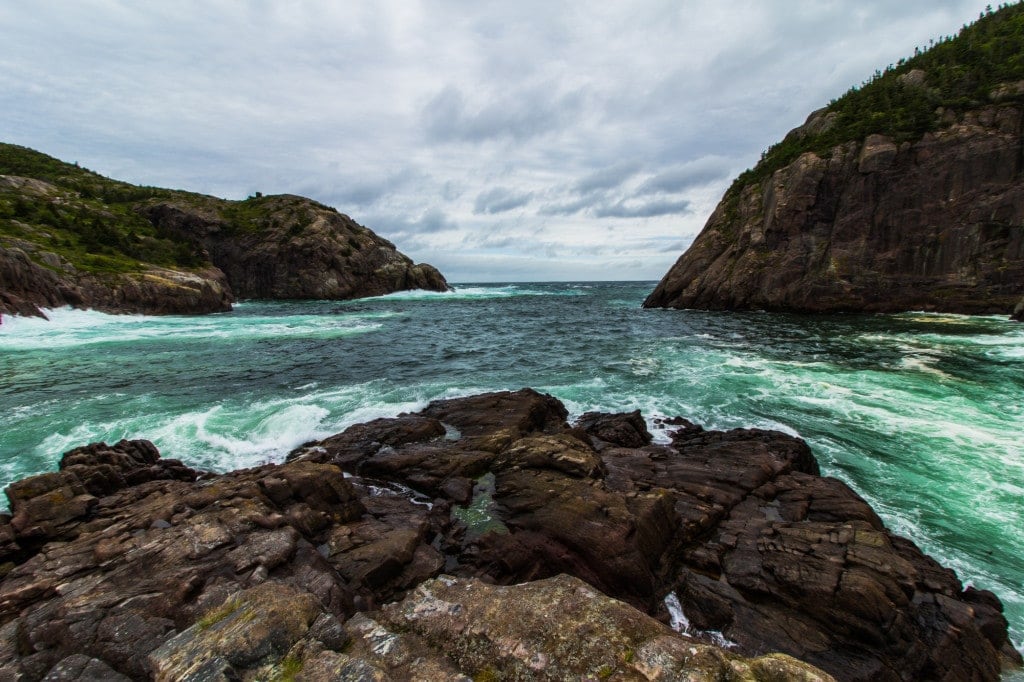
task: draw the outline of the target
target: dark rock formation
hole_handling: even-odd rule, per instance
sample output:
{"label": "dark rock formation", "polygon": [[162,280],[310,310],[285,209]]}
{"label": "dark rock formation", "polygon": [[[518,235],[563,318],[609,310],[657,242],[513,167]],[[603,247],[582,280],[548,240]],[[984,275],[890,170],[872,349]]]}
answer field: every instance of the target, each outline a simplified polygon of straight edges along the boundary
{"label": "dark rock formation", "polygon": [[[643,304],[647,307],[790,310],[807,312],[928,310],[974,314],[1010,314],[1024,292],[1024,186],[1022,179],[1021,105],[997,104],[958,114],[947,112],[947,126],[914,142],[898,144],[878,134],[837,146],[822,156],[809,151],[761,182],[730,189],[688,251],[680,257]],[[808,135],[830,115],[818,112],[790,136]]]}
{"label": "dark rock formation", "polygon": [[[231,291],[223,274],[214,267],[191,272],[148,266],[137,273],[97,275],[80,271],[50,252],[40,252],[28,244],[23,248],[0,248],[0,313],[42,316],[40,308],[70,306],[96,309],[116,313],[171,314],[192,314],[227,311],[231,309]],[[33,262],[27,255],[28,251],[59,263],[59,271],[50,270]]]}
{"label": "dark rock formation", "polygon": [[[868,505],[842,482],[821,477],[806,443],[780,433],[755,430],[712,432],[678,419],[671,444],[655,446],[639,414],[587,414],[573,427],[558,400],[527,389],[435,402],[421,412],[362,424],[294,451],[286,462],[220,475],[198,473],[173,460],[163,460],[145,440],[93,445],[66,453],[59,470],[10,485],[11,517],[0,516],[0,679],[143,679],[638,679],[830,679],[826,674],[772,651],[790,654],[845,680],[998,679],[1001,661],[1020,660],[1008,643],[999,600],[991,593],[962,588],[956,576],[886,529]],[[666,595],[677,595],[691,628],[681,636],[641,612],[667,620]],[[712,644],[723,637],[733,642],[727,652]]]}
{"label": "dark rock formation", "polygon": [[41,308],[52,308],[66,305],[119,313],[168,314],[191,314],[227,311],[231,309],[232,294],[223,273],[215,268],[187,271],[148,266],[135,273],[112,273],[101,275],[79,271],[64,259],[51,252],[43,251],[30,242],[19,240],[16,246],[0,247],[0,314],[42,316]]}
{"label": "dark rock formation", "polygon": [[0,221],[0,314],[41,315],[40,308],[68,305],[105,311],[156,314],[188,314],[226,311],[237,298],[302,299],[352,299],[411,289],[448,290],[444,277],[431,265],[415,264],[391,243],[333,209],[306,198],[288,195],[251,197],[244,201],[229,201],[186,192],[127,185],[25,148],[0,143],[0,200],[5,208]]}
{"label": "dark rock formation", "polygon": [[418,289],[446,291],[448,287],[444,277],[431,265],[415,264],[392,244],[345,215],[311,200],[290,194],[249,200],[260,204],[255,218],[234,221],[186,202],[157,202],[140,207],[140,211],[163,233],[193,244],[208,253],[213,264],[225,272],[236,295],[240,298],[289,299],[347,299],[381,295],[401,290]]}

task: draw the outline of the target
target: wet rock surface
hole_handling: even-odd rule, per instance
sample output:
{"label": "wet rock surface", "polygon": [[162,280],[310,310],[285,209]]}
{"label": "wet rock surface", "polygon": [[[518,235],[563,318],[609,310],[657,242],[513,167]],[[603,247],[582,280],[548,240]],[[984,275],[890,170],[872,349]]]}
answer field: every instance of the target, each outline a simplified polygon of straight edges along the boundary
{"label": "wet rock surface", "polygon": [[[527,389],[434,402],[420,413],[369,422],[293,451],[285,462],[219,475],[195,472],[140,440],[82,447],[65,454],[59,470],[8,486],[12,515],[0,517],[0,680],[5,679],[445,679],[807,679],[998,679],[1001,663],[1014,661],[998,599],[990,593],[963,588],[956,576],[886,529],[871,508],[843,483],[821,476],[806,443],[781,433],[756,430],[710,432],[684,420],[667,420],[672,443],[654,444],[640,414],[586,414],[573,426],[556,399]],[[684,635],[666,627],[675,598],[689,622]]]}

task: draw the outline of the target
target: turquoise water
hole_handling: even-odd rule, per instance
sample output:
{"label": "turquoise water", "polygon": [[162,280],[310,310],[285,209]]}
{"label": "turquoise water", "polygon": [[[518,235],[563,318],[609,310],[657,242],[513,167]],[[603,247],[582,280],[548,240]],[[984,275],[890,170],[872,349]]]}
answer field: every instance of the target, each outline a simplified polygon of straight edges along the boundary
{"label": "turquoise water", "polygon": [[756,426],[780,429],[807,438],[826,473],[847,481],[874,506],[889,525],[956,570],[963,580],[996,592],[1005,602],[1014,641],[1020,646],[1024,636],[1024,328],[1003,318],[924,314],[810,317],[778,314],[643,310],[638,307],[654,283],[465,285],[448,294],[414,292],[352,302],[249,302],[230,313],[198,317],[111,316],[89,311],[53,310],[51,322],[7,317],[0,328],[0,484],[54,468],[62,451],[91,441],[144,437],[154,441],[166,456],[180,458],[194,466],[222,471],[280,459],[293,446],[340,431],[352,423],[420,408],[433,399],[530,386],[559,396],[574,415],[587,410],[642,410],[647,418],[680,415],[713,428]]}

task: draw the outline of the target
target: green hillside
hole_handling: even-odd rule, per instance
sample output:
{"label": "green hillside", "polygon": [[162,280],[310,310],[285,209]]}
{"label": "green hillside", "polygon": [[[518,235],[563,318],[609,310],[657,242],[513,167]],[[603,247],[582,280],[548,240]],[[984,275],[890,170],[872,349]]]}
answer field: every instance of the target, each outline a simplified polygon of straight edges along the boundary
{"label": "green hillside", "polygon": [[[944,37],[910,57],[875,73],[869,80],[830,103],[824,112],[836,114],[830,127],[820,132],[803,136],[791,135],[765,152],[757,165],[738,176],[726,196],[736,196],[743,187],[763,180],[809,150],[824,156],[836,145],[876,133],[890,136],[898,142],[919,139],[924,133],[941,128],[944,109],[964,110],[996,101],[1024,100],[1024,88],[998,88],[1002,85],[1024,81],[1024,4],[1004,4],[994,11],[990,7],[973,23],[962,28],[958,35]],[[923,84],[909,74],[916,69],[924,72]]]}
{"label": "green hillside", "polygon": [[[152,203],[169,201],[200,212],[223,224],[224,233],[257,232],[267,228],[287,226],[291,235],[302,232],[316,209],[335,211],[312,200],[290,196],[255,196],[243,201],[230,201],[196,193],[130,184],[110,179],[74,164],[70,164],[25,147],[0,142],[0,175],[13,176],[7,180],[0,179],[0,246],[24,240],[62,256],[79,270],[95,273],[130,272],[145,269],[146,264],[187,269],[201,268],[210,264],[199,245],[182,239],[181,234],[164,234],[148,220],[140,209]],[[23,183],[12,178],[29,178],[38,182]]]}
{"label": "green hillside", "polygon": [[21,146],[0,143],[0,174],[43,181],[25,184],[0,180],[0,243],[16,240],[27,240],[64,257],[77,268],[86,272],[127,272],[142,269],[146,263],[171,267],[193,268],[208,264],[192,245],[166,238],[135,209],[138,204],[146,200],[182,198],[192,201],[209,201],[213,198],[165,189],[137,186],[109,179],[88,170]]}

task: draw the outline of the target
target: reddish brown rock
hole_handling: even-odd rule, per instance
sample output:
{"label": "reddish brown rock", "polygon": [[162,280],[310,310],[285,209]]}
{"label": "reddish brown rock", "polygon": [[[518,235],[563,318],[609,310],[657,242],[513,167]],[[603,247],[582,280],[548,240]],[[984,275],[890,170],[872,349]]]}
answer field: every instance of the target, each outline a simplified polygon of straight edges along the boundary
{"label": "reddish brown rock", "polygon": [[[342,678],[460,679],[469,675],[522,676],[527,668],[540,679],[619,672],[626,679],[664,679],[665,669],[707,680],[730,672],[744,679],[829,679],[823,673],[768,652],[781,652],[803,659],[842,680],[953,679],[997,680],[1001,662],[1020,660],[1009,644],[999,601],[992,593],[963,588],[955,575],[885,528],[871,508],[845,484],[822,476],[805,442],[782,433],[758,430],[706,431],[684,420],[663,420],[676,428],[669,444],[652,444],[640,414],[589,414],[570,427],[564,406],[551,397],[527,389],[432,403],[419,414],[376,420],[293,452],[289,462],[223,474],[198,474],[139,440],[77,448],[63,456],[60,470],[10,485],[12,517],[0,517],[0,679],[179,678],[211,679]],[[668,619],[664,599],[672,592],[691,623],[685,640],[640,613]],[[623,649],[610,659],[584,646],[577,657],[554,632],[584,645],[613,639]],[[728,654],[713,646],[724,638],[732,643]]]}

